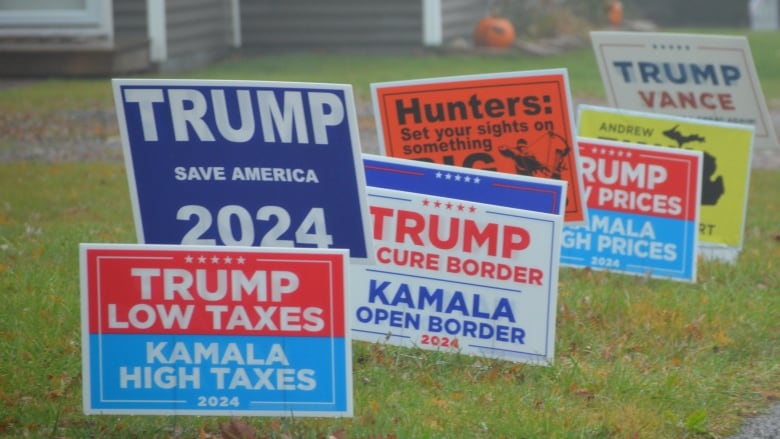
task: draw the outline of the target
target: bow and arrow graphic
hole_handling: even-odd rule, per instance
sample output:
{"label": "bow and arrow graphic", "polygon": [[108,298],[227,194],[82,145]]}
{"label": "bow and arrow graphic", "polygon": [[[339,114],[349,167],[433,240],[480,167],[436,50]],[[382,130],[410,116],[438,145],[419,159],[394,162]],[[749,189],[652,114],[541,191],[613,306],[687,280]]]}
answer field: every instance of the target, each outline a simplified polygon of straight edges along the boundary
{"label": "bow and arrow graphic", "polygon": [[[520,175],[537,176],[541,176],[556,179],[561,179],[562,172],[567,169],[566,160],[571,152],[571,148],[566,138],[553,131],[549,131],[542,134],[530,144],[523,138],[518,139],[514,148],[504,147],[499,148],[500,154],[514,161],[516,173]],[[535,149],[536,145],[545,140],[547,138],[547,156],[544,163],[538,159],[539,154],[535,154],[529,150]],[[562,147],[554,147],[556,141],[561,143]]]}

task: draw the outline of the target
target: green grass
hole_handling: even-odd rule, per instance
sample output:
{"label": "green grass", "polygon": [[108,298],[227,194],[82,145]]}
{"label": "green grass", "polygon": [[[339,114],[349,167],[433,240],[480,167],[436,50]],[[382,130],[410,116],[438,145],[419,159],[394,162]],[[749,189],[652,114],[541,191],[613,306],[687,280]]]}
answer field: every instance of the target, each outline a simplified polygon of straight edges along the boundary
{"label": "green grass", "polygon": [[481,55],[426,53],[388,56],[369,54],[362,55],[315,53],[270,54],[255,57],[230,60],[196,74],[202,78],[228,78],[345,83],[352,84],[359,99],[370,99],[370,83],[431,77],[558,68],[576,64],[576,69],[569,69],[570,82],[575,92],[582,94],[604,96],[595,58],[589,48],[584,48],[550,58],[518,53],[504,56],[485,54]]}
{"label": "green grass", "polygon": [[[556,361],[552,367],[542,367],[354,342],[354,375],[356,416],[352,419],[244,419],[264,432],[292,432],[305,438],[340,429],[355,437],[559,437],[694,437],[699,433],[719,435],[736,427],[740,418],[779,394],[780,323],[776,314],[780,306],[780,244],[771,237],[778,232],[780,204],[772,189],[780,185],[780,172],[753,173],[746,247],[736,266],[708,262],[702,264],[696,285],[569,269],[561,270]],[[77,245],[81,242],[133,242],[134,235],[123,166],[117,163],[65,164],[14,163],[0,165],[0,187],[18,189],[3,192],[0,210],[0,284],[4,305],[0,314],[0,433],[15,436],[111,437],[170,436],[181,430],[183,437],[196,437],[200,429],[214,433],[221,418],[84,416],[81,412],[80,341]]]}
{"label": "green grass", "polygon": [[775,108],[780,107],[780,47],[777,43],[777,39],[780,34],[776,32],[765,32],[763,33],[753,33],[749,35],[749,39],[751,47],[751,51],[762,86],[770,106]]}
{"label": "green grass", "polygon": [[[780,171],[756,171],[752,173],[745,247],[736,265],[701,262],[697,284],[645,279],[587,270],[561,269],[555,364],[545,367],[357,342],[353,342],[355,417],[347,419],[242,418],[264,437],[379,437],[672,438],[713,438],[733,433],[745,415],[754,413],[780,397],[780,213]],[[84,242],[135,242],[125,170],[121,163],[20,163],[0,163],[0,437],[219,437],[219,428],[228,418],[169,416],[86,416],[82,413],[79,302],[78,244]],[[574,96],[601,96],[601,84],[589,49],[550,58],[500,56],[278,54],[232,60],[186,75],[192,77],[353,83],[358,98],[367,100],[370,82],[458,74],[568,67]],[[105,80],[54,80],[0,92],[0,120],[37,119],[75,109],[112,107],[110,84]],[[780,34],[750,34],[753,52],[768,100],[780,98],[780,64],[775,43]],[[8,147],[8,138],[1,136],[0,148]]]}

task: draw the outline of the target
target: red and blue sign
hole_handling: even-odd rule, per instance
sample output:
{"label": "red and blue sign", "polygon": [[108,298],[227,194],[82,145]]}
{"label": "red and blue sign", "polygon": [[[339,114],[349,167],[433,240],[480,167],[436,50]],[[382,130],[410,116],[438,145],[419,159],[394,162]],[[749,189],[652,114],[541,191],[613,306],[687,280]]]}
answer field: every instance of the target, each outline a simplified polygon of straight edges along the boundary
{"label": "red and blue sign", "polygon": [[353,339],[538,364],[550,364],[554,359],[555,324],[562,215],[554,215],[424,194],[369,187],[369,201],[373,224],[377,264],[373,266],[352,265],[350,299]]}
{"label": "red and blue sign", "polygon": [[346,85],[246,81],[116,79],[112,82],[139,243],[155,244],[215,245],[320,248],[346,248],[355,262],[371,262],[364,176],[360,159],[360,144],[351,87]]}
{"label": "red and blue sign", "polygon": [[470,168],[459,168],[428,162],[365,154],[363,160],[367,184],[371,187],[422,193],[433,195],[552,214],[565,214],[567,181],[525,176],[518,176]]}
{"label": "red and blue sign", "polygon": [[561,231],[566,207],[566,181],[536,178],[398,158],[364,155],[376,265],[352,265],[350,296],[353,339],[539,364],[550,364],[554,357],[555,321]]}
{"label": "red and blue sign", "polygon": [[560,264],[578,267],[587,267],[617,272],[695,282],[699,220],[700,180],[703,160],[701,152],[615,142],[596,139],[579,138],[580,157],[589,217],[587,226],[564,226]]}
{"label": "red and blue sign", "polygon": [[94,244],[80,245],[84,406],[86,414],[220,415],[313,416],[352,416],[351,342],[346,314],[345,286],[347,281],[348,252],[340,249],[262,249],[246,247]]}

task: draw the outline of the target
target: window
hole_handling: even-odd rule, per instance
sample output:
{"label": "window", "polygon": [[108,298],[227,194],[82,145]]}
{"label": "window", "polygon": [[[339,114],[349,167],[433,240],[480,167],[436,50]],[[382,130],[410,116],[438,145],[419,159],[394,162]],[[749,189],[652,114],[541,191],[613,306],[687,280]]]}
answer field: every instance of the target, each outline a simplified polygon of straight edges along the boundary
{"label": "window", "polygon": [[104,0],[0,0],[0,36],[85,36],[102,37],[109,41],[113,40],[112,2]]}

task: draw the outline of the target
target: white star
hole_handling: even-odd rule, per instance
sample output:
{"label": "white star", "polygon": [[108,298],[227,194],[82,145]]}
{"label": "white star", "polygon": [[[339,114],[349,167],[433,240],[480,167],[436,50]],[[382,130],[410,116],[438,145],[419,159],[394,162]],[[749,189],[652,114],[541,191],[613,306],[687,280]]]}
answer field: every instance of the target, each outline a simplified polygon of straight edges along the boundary
{"label": "white star", "polygon": [[238,264],[244,264],[245,262],[245,260],[243,256],[240,256],[237,258]]}
{"label": "white star", "polygon": [[205,263],[206,261],[206,257],[202,255],[201,254],[198,258],[198,262],[201,263]]}
{"label": "white star", "polygon": [[441,178],[442,176],[442,174],[439,170],[436,174],[436,178]]}
{"label": "white star", "polygon": [[456,174],[455,176],[455,180],[458,181],[460,181],[462,177],[461,176],[460,174]]}
{"label": "white star", "polygon": [[447,173],[445,178],[448,180],[451,180],[452,179],[452,175],[449,173]]}
{"label": "white star", "polygon": [[192,263],[194,259],[191,255],[187,255],[185,258],[185,262],[188,264]]}
{"label": "white star", "polygon": [[211,257],[211,261],[214,265],[215,264],[219,263],[220,260],[218,256],[215,255]]}
{"label": "white star", "polygon": [[479,184],[481,180],[479,177],[475,177],[474,179],[474,183],[477,184]]}
{"label": "white star", "polygon": [[469,176],[465,176],[464,179],[465,182],[467,183],[471,182],[471,177]]}
{"label": "white star", "polygon": [[232,262],[232,257],[228,256],[224,257],[224,262],[227,264],[231,264]]}

